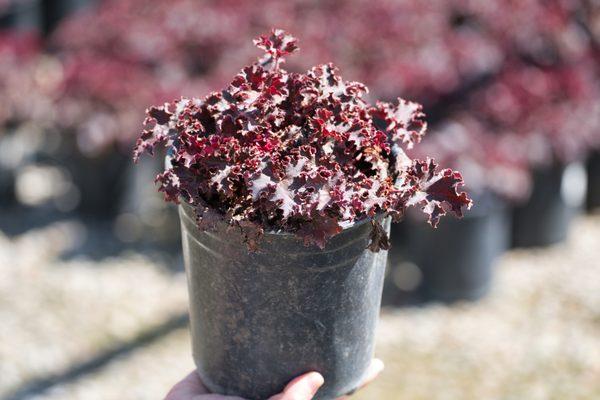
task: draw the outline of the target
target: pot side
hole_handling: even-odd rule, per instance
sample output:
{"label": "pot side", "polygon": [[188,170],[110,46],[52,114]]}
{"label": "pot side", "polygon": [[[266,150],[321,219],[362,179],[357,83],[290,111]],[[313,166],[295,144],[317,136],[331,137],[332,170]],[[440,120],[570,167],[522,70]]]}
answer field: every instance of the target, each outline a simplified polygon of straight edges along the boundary
{"label": "pot side", "polygon": [[[267,233],[260,241],[260,252],[249,252],[237,228],[228,229],[224,222],[213,233],[202,232],[197,228],[192,207],[181,203],[179,210],[181,220],[183,249],[190,296],[190,313],[193,357],[203,382],[213,392],[253,399],[264,399],[281,391],[292,378],[310,371],[320,372],[326,381],[314,399],[333,399],[352,392],[359,386],[373,357],[375,328],[378,320],[387,252],[374,253],[366,249],[370,239],[371,224],[358,223],[331,239],[324,250],[306,246],[295,235]],[[390,221],[386,220],[384,225],[389,233]]]}

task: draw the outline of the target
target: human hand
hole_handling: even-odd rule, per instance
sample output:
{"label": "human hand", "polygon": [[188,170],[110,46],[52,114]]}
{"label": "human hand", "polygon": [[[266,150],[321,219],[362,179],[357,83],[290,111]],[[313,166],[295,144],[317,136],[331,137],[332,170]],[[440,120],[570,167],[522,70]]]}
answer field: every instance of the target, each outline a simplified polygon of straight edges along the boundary
{"label": "human hand", "polygon": [[[198,374],[194,371],[173,387],[166,396],[165,400],[245,400],[239,397],[211,394],[202,382]],[[309,372],[294,379],[285,387],[282,393],[273,396],[268,400],[311,400],[324,382],[322,375],[316,372]],[[383,364],[381,360],[374,359],[370,366],[362,383],[361,388],[365,386],[376,378],[383,369]]]}

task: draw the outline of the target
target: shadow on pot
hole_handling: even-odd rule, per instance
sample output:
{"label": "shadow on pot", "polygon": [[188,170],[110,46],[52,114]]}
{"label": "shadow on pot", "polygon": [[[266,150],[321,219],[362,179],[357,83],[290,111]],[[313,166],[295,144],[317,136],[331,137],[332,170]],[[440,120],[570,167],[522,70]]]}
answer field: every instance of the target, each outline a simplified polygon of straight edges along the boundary
{"label": "shadow on pot", "polygon": [[393,306],[413,305],[429,301],[453,302],[463,300],[473,301],[482,298],[489,290],[493,280],[493,269],[496,259],[507,249],[510,236],[510,213],[506,202],[489,193],[474,197],[474,207],[466,213],[463,219],[448,218],[441,222],[437,229],[433,229],[424,221],[409,213],[403,222],[392,227],[392,249],[389,256],[388,269],[383,299],[384,305]]}
{"label": "shadow on pot", "polygon": [[513,217],[513,227],[512,246],[516,248],[541,247],[556,244],[566,240],[573,217],[582,209],[585,199],[587,181],[585,168],[582,162],[575,162],[568,164],[555,164],[549,167],[536,170],[533,176],[533,187],[530,197],[525,203],[514,208]]}

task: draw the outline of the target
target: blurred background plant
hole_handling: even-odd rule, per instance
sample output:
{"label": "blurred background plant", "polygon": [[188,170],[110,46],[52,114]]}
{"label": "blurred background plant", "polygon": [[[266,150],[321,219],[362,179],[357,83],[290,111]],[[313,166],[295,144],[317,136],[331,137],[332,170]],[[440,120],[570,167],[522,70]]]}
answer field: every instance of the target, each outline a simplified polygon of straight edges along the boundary
{"label": "blurred background plant", "polygon": [[[0,226],[5,254],[19,254],[17,241],[42,231],[41,238],[56,234],[55,227],[68,221],[69,243],[47,257],[95,259],[103,266],[126,264],[133,253],[179,270],[179,219],[150,185],[163,160],[144,160],[141,168],[132,168],[130,154],[147,106],[219,89],[256,54],[248,39],[277,25],[301,38],[302,55],[285,66],[294,71],[331,61],[340,67],[344,78],[367,83],[372,99],[391,100],[399,96],[422,103],[431,129],[417,151],[435,155],[441,164],[461,171],[477,205],[463,220],[445,221],[437,231],[423,229],[424,222],[410,215],[394,228],[384,300],[388,305],[399,306],[433,300],[449,301],[481,299],[492,287],[497,261],[510,247],[537,247],[564,242],[570,243],[569,226],[582,211],[600,208],[600,3],[595,0],[435,0],[429,1],[391,0],[247,0],[0,0]],[[45,385],[34,377],[48,375],[48,370],[24,366],[25,376],[15,375],[0,390],[18,388],[21,381]],[[11,277],[10,256],[0,257],[1,268]],[[510,252],[508,259],[517,264],[538,251],[533,249],[515,260]],[[600,229],[597,216],[587,230],[598,236]],[[164,280],[151,274],[143,286]],[[57,386],[50,377],[45,386]],[[40,258],[37,264],[54,263]]]}

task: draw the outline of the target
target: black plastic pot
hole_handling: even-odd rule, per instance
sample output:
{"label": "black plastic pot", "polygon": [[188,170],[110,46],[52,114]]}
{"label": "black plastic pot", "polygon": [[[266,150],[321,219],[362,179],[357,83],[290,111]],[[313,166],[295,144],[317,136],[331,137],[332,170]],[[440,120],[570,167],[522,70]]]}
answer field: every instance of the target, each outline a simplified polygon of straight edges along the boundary
{"label": "black plastic pot", "polygon": [[67,167],[73,181],[79,191],[80,199],[76,210],[88,215],[99,216],[112,216],[118,211],[121,199],[124,192],[124,181],[126,171],[130,166],[131,161],[128,156],[117,152],[90,157],[79,154],[75,154],[67,159]]}
{"label": "black plastic pot", "polygon": [[88,8],[98,1],[95,0],[43,0],[44,18],[44,26],[46,32],[51,32],[59,23],[63,19],[73,13]]}
{"label": "black plastic pot", "polygon": [[75,210],[83,214],[93,217],[114,217],[121,206],[126,183],[127,172],[133,165],[130,155],[122,151],[115,145],[109,146],[96,153],[90,154],[84,154],[77,145],[75,132],[68,132],[61,135],[58,149],[48,156],[47,162],[54,164],[64,169],[76,189],[74,196],[79,198],[71,202],[76,203]]}
{"label": "black plastic pot", "polygon": [[371,224],[367,222],[356,224],[333,238],[324,250],[305,246],[295,236],[287,234],[265,234],[260,253],[249,253],[237,230],[226,231],[224,224],[219,226],[217,233],[204,233],[197,229],[193,212],[188,205],[181,205],[180,210],[184,255],[190,295],[190,309],[193,355],[198,371],[207,387],[213,392],[251,399],[264,399],[281,391],[290,380],[307,371],[317,371],[324,375],[325,383],[314,399],[333,399],[352,392],[358,387],[373,357],[375,327],[378,319],[387,252],[373,253],[366,249],[370,239]]}
{"label": "black plastic pot", "polygon": [[[452,302],[462,300],[477,300],[488,292],[492,282],[494,261],[508,248],[510,233],[510,214],[505,202],[490,194],[474,197],[474,207],[465,213],[464,219],[445,218],[435,230],[425,222],[409,214],[404,222],[398,228],[392,227],[392,245],[400,247],[390,259],[390,275],[399,274],[398,268],[419,268],[421,282],[417,289],[420,301],[435,301]],[[402,289],[387,285],[386,290],[393,291]],[[396,293],[387,296],[399,298]],[[390,283],[395,281],[393,275]]]}
{"label": "black plastic pot", "polygon": [[2,156],[10,150],[5,150],[7,141],[8,132],[0,132],[0,206],[7,206],[14,203],[15,197],[15,175],[13,166],[6,164]]}
{"label": "black plastic pot", "polygon": [[588,210],[591,211],[600,208],[600,151],[596,151],[588,158],[587,167],[588,180],[586,205]]}
{"label": "black plastic pot", "polygon": [[40,0],[25,0],[21,1],[16,1],[11,4],[5,12],[0,12],[0,28],[5,28],[29,31],[40,31],[42,26],[42,12]]}
{"label": "black plastic pot", "polygon": [[533,187],[531,195],[527,202],[515,208],[513,214],[513,234],[512,243],[513,247],[538,247],[552,245],[566,240],[571,222],[583,204],[586,184],[585,170],[580,162],[567,165],[554,165],[544,169],[540,169],[534,172]]}
{"label": "black plastic pot", "polygon": [[15,199],[15,179],[14,172],[10,170],[4,168],[0,165],[0,206],[7,206],[13,204]]}

